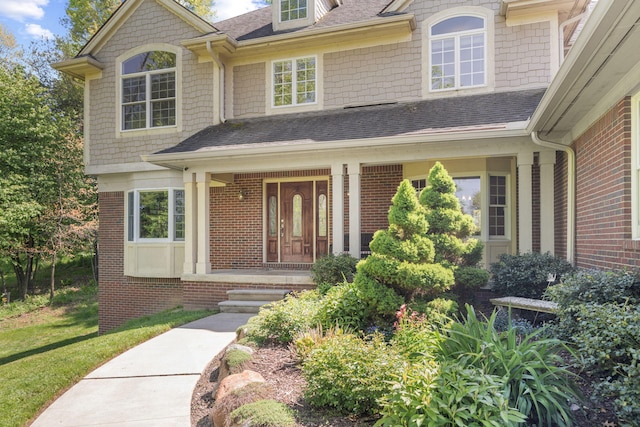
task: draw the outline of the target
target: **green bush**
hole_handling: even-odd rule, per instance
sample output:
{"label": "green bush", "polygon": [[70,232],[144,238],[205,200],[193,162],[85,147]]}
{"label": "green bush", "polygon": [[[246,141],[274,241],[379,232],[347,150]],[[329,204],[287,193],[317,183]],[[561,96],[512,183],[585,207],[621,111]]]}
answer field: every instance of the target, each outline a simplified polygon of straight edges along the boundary
{"label": "green bush", "polygon": [[337,256],[333,254],[326,255],[317,260],[312,266],[311,271],[313,280],[317,287],[319,292],[323,295],[332,287],[343,282],[351,282],[356,271],[357,259],[345,253]]}
{"label": "green bush", "polygon": [[596,396],[610,396],[615,398],[616,412],[620,420],[635,426],[640,424],[640,306],[627,304],[623,305],[609,303],[605,304],[584,304],[575,312],[577,327],[572,340],[585,369],[605,379],[596,389]]}
{"label": "green bush", "polygon": [[579,360],[583,367],[595,377],[604,378],[596,387],[595,399],[601,396],[611,397],[615,400],[616,412],[623,426],[640,425],[640,313],[640,280],[637,272],[583,270],[565,278],[562,283],[549,287],[546,294],[551,300],[557,302],[559,307],[554,331],[561,337],[571,342],[579,356]]}
{"label": "green bush", "polygon": [[356,415],[373,414],[379,410],[378,398],[389,391],[392,376],[402,365],[400,356],[394,353],[379,334],[364,340],[351,334],[344,334],[335,336],[316,347],[302,364],[302,371],[307,383],[305,397],[311,405],[323,408],[333,408],[343,413]]}
{"label": "green bush", "polygon": [[405,365],[405,370],[395,378],[391,391],[381,399],[382,407],[381,411],[382,417],[375,426],[411,427],[418,426],[432,427],[441,426],[497,427],[515,426],[525,421],[525,416],[510,406],[503,392],[507,385],[504,377],[487,374],[475,366],[466,367],[458,363],[444,362],[439,366],[432,361],[424,361],[411,365]]}
{"label": "green bush", "polygon": [[296,422],[291,409],[284,404],[273,400],[258,400],[258,401],[246,404],[239,407],[230,414],[230,418],[235,424],[242,425],[250,425],[254,427],[286,427],[295,426]]}
{"label": "green bush", "polygon": [[474,267],[460,267],[455,270],[454,274],[456,286],[460,286],[466,290],[475,290],[487,285],[491,274],[485,270]]}
{"label": "green bush", "polygon": [[466,306],[467,316],[463,322],[454,322],[446,332],[446,336],[442,343],[440,353],[441,360],[447,362],[454,360],[463,366],[475,367],[485,374],[498,376],[505,379],[506,386],[504,391],[511,406],[527,417],[528,424],[567,426],[572,425],[572,412],[569,406],[581,397],[572,380],[574,375],[563,365],[563,361],[558,353],[571,350],[559,339],[542,337],[543,329],[539,329],[533,333],[522,337],[518,334],[516,328],[509,327],[506,332],[500,333],[495,329],[496,315],[495,311],[487,321],[479,321],[472,306]]}
{"label": "green bush", "polygon": [[425,314],[414,311],[406,305],[402,305],[400,309],[396,314],[397,321],[394,324],[394,332],[391,343],[398,353],[408,359],[434,354],[440,344],[441,336],[439,332],[439,328],[446,319],[444,316],[433,319]]}
{"label": "green bush", "polygon": [[363,329],[372,324],[390,322],[394,312],[405,301],[391,289],[384,286],[373,280],[360,276],[356,283],[345,283],[332,287],[323,298],[318,310],[317,321],[325,328],[336,326],[345,327],[353,329]]}
{"label": "green bush", "polygon": [[257,316],[252,317],[246,326],[247,332],[246,340],[254,342],[260,345],[269,341],[285,344],[290,343],[297,334],[311,327],[315,326],[321,299],[317,291],[303,291],[298,293],[288,295],[282,300],[261,308]]}
{"label": "green bush", "polygon": [[548,285],[548,275],[555,275],[557,280],[573,271],[573,267],[565,260],[555,257],[549,253],[543,254],[533,252],[528,254],[516,255],[502,254],[497,262],[491,264],[490,270],[493,276],[493,284],[492,288],[497,294],[502,295],[532,298],[541,298]]}

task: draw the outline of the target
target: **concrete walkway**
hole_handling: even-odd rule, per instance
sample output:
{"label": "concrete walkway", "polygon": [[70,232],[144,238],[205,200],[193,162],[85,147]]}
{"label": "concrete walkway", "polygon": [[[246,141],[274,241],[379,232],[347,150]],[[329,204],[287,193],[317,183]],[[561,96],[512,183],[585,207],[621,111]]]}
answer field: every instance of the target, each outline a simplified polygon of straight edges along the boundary
{"label": "concrete walkway", "polygon": [[238,327],[244,325],[253,314],[220,313],[173,329],[146,342],[124,353],[92,372],[65,393],[51,405],[32,423],[32,427],[122,426],[191,427],[191,399],[194,388],[202,373],[210,361],[235,339],[235,332]]}

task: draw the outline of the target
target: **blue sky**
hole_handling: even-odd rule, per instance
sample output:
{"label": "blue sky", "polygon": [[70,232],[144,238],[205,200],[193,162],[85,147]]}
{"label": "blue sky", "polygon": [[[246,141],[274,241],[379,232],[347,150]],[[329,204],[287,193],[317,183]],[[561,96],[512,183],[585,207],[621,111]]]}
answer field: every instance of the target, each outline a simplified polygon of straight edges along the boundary
{"label": "blue sky", "polygon": [[[60,24],[60,19],[65,16],[65,10],[69,0],[0,0],[0,23],[6,29],[13,34],[19,44],[25,47],[32,41],[36,41],[42,38],[51,38],[65,33],[65,28]],[[258,0],[215,0],[214,8],[217,12],[217,20],[227,19],[263,6],[262,2]]]}

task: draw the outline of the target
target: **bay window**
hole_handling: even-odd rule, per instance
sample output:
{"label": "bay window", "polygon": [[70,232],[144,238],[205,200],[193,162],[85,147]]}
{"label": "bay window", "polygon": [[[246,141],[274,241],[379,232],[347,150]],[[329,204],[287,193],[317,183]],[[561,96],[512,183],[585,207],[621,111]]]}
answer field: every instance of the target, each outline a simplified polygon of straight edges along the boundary
{"label": "bay window", "polygon": [[185,220],[184,213],[184,190],[172,189],[154,189],[152,190],[138,190],[129,192],[127,202],[127,233],[128,241],[183,241],[185,236],[184,231]]}

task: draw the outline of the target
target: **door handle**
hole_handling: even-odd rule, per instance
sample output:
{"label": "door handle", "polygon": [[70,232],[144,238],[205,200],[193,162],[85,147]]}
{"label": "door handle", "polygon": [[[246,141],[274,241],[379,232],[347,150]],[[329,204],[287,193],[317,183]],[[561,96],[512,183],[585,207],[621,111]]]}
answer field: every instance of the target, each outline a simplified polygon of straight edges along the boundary
{"label": "door handle", "polygon": [[281,237],[284,237],[285,223],[284,219],[281,219]]}

